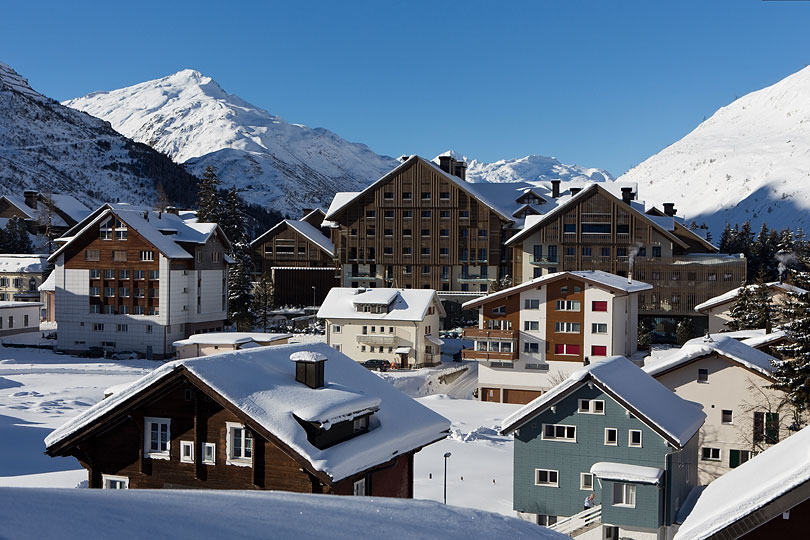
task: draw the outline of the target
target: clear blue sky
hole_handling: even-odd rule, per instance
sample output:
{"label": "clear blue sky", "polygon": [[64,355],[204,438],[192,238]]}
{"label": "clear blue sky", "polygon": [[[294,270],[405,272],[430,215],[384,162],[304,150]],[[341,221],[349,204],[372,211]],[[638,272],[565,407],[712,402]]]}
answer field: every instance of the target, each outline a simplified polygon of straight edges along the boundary
{"label": "clear blue sky", "polygon": [[3,2],[0,24],[0,59],[28,78],[35,89],[58,100],[123,87],[192,67],[216,79],[225,90],[290,121],[332,130],[348,140],[367,143],[376,152],[393,156],[416,153],[429,157],[449,148],[487,162],[534,153],[558,157],[563,162],[605,168],[616,176],[683,136],[717,109],[741,95],[774,83],[810,63],[810,1],[598,1],[466,2],[314,1],[266,2],[237,6],[237,2],[162,2]]}

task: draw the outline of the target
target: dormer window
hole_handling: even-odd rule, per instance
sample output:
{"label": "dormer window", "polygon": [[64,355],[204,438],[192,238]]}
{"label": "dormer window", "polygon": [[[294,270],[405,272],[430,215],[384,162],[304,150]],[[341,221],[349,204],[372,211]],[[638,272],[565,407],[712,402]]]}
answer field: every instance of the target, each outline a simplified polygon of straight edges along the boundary
{"label": "dormer window", "polygon": [[99,236],[101,240],[112,240],[113,229],[112,228],[112,218],[108,218],[108,219],[101,223],[99,230],[100,233]]}
{"label": "dormer window", "polygon": [[126,224],[117,219],[115,221],[115,234],[116,240],[127,240],[127,232],[128,232]]}
{"label": "dormer window", "polygon": [[369,430],[368,429],[369,423],[369,415],[353,419],[353,433],[357,433]]}

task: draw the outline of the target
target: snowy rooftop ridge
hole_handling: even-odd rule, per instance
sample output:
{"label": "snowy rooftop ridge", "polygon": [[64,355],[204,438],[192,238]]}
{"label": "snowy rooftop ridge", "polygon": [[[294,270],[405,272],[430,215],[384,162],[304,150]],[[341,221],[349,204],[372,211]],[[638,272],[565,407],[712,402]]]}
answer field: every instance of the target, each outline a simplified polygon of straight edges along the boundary
{"label": "snowy rooftop ridge", "polygon": [[234,345],[248,343],[252,341],[262,343],[271,342],[291,338],[293,334],[277,333],[245,332],[212,332],[206,333],[194,334],[185,339],[173,342],[173,346],[177,347],[194,344],[203,345],[210,345],[227,344]]}
{"label": "snowy rooftop ridge", "polygon": [[[440,314],[445,314],[435,290],[429,289],[402,289],[384,288],[364,289],[335,287],[330,290],[317,313],[317,317],[321,319],[358,319],[400,321],[423,321],[431,304],[435,303]],[[365,304],[383,304],[390,307],[382,313],[358,311],[357,306]]]}
{"label": "snowy rooftop ridge", "polygon": [[[740,291],[744,287],[738,287],[725,293],[709,299],[702,303],[694,307],[695,311],[701,311],[730,302],[735,300]],[[786,293],[803,294],[809,292],[801,288],[785,283],[776,281],[765,283],[772,290],[778,289]],[[754,291],[757,285],[746,285],[745,288],[750,291]]]}
{"label": "snowy rooftop ridge", "polygon": [[0,257],[0,272],[9,273],[33,273],[40,274],[46,270],[48,254],[2,254]]}
{"label": "snowy rooftop ridge", "polygon": [[628,293],[634,293],[646,290],[652,289],[652,285],[637,280],[633,280],[613,274],[599,270],[583,270],[579,271],[564,271],[544,275],[486,296],[465,302],[462,307],[466,309],[476,307],[485,302],[537,287],[547,282],[551,282],[569,276],[580,278],[595,285]]}
{"label": "snowy rooftop ridge", "polygon": [[781,495],[810,480],[810,427],[806,427],[797,433],[782,441],[722,476],[707,486],[700,495],[694,507],[683,523],[675,536],[675,540],[695,540],[707,538],[766,505]]}
{"label": "snowy rooftop ridge", "polygon": [[[269,235],[279,227],[285,224],[293,229],[314,243],[332,257],[334,254],[334,246],[330,239],[314,226],[302,220],[295,220],[285,219],[274,226],[251,242],[251,247],[255,246],[261,243],[265,237]],[[316,209],[311,212],[308,216],[320,210]]]}
{"label": "snowy rooftop ridge", "polygon": [[[163,365],[114,395],[100,402],[55,430],[45,438],[46,447],[50,447],[66,439],[79,430],[115,411],[117,407],[147,388],[182,369],[187,370],[232,404],[244,414],[310,462],[315,470],[325,473],[335,481],[339,480],[445,437],[450,426],[449,421],[418,403],[346,356],[323,343],[309,343],[257,348],[192,359],[178,360]],[[309,442],[305,430],[295,418],[305,418],[327,425],[370,411],[376,407],[380,408],[371,418],[368,432],[325,449],[318,449]],[[326,356],[324,387],[313,389],[295,381],[295,364],[290,361],[290,355],[300,351],[312,351]]]}
{"label": "snowy rooftop ridge", "polygon": [[777,359],[745,343],[724,334],[713,334],[706,337],[695,338],[686,342],[680,349],[673,349],[671,353],[660,357],[657,361],[643,368],[649,375],[654,376],[675,369],[696,359],[715,353],[730,359],[740,364],[747,369],[754,371],[770,379],[775,368],[773,364]]}
{"label": "snowy rooftop ridge", "polygon": [[522,424],[551,406],[581,385],[592,380],[610,394],[615,395],[623,406],[634,409],[632,412],[653,429],[679,447],[683,447],[700,428],[703,424],[706,416],[699,405],[682,399],[623,356],[613,356],[600,361],[595,361],[575,372],[567,379],[520,409],[505,419],[501,430],[501,434],[507,434],[519,428]]}

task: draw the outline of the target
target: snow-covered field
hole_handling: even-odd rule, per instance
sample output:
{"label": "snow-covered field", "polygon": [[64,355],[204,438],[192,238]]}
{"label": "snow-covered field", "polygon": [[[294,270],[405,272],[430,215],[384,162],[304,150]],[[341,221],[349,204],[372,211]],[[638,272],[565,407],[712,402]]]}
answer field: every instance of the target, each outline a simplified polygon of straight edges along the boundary
{"label": "snow-covered field", "polygon": [[[86,473],[74,459],[45,457],[43,440],[50,431],[103,398],[104,389],[134,380],[161,364],[144,360],[119,361],[81,358],[36,349],[0,347],[0,486],[41,487],[74,487],[86,479]],[[447,362],[437,368],[389,372],[381,375],[397,387],[415,397],[422,403],[452,421],[452,435],[447,439],[429,446],[415,455],[415,498],[443,501],[444,453],[449,451],[447,483],[448,504],[495,512],[512,516],[512,443],[510,438],[498,436],[494,427],[520,406],[485,403],[450,396],[469,397],[475,385],[477,364]],[[467,371],[447,384],[442,382],[442,376],[465,367]],[[300,335],[292,340],[302,342],[323,341],[323,336]]]}

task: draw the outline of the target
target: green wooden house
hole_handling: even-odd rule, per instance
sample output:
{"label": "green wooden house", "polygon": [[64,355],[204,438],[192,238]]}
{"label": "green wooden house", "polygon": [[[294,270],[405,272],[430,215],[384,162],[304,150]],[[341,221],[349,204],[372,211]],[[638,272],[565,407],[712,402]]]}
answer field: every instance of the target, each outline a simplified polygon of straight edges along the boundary
{"label": "green wooden house", "polygon": [[[680,507],[697,482],[698,432],[706,417],[700,406],[682,399],[624,357],[611,357],[580,369],[563,382],[505,419],[501,434],[514,433],[514,509],[523,517],[544,525],[553,525],[563,519],[583,512],[586,498],[593,492],[596,509],[589,512],[588,528],[602,525],[604,538],[617,538],[630,532],[650,538],[664,538]],[[569,522],[566,532],[574,532]]]}

